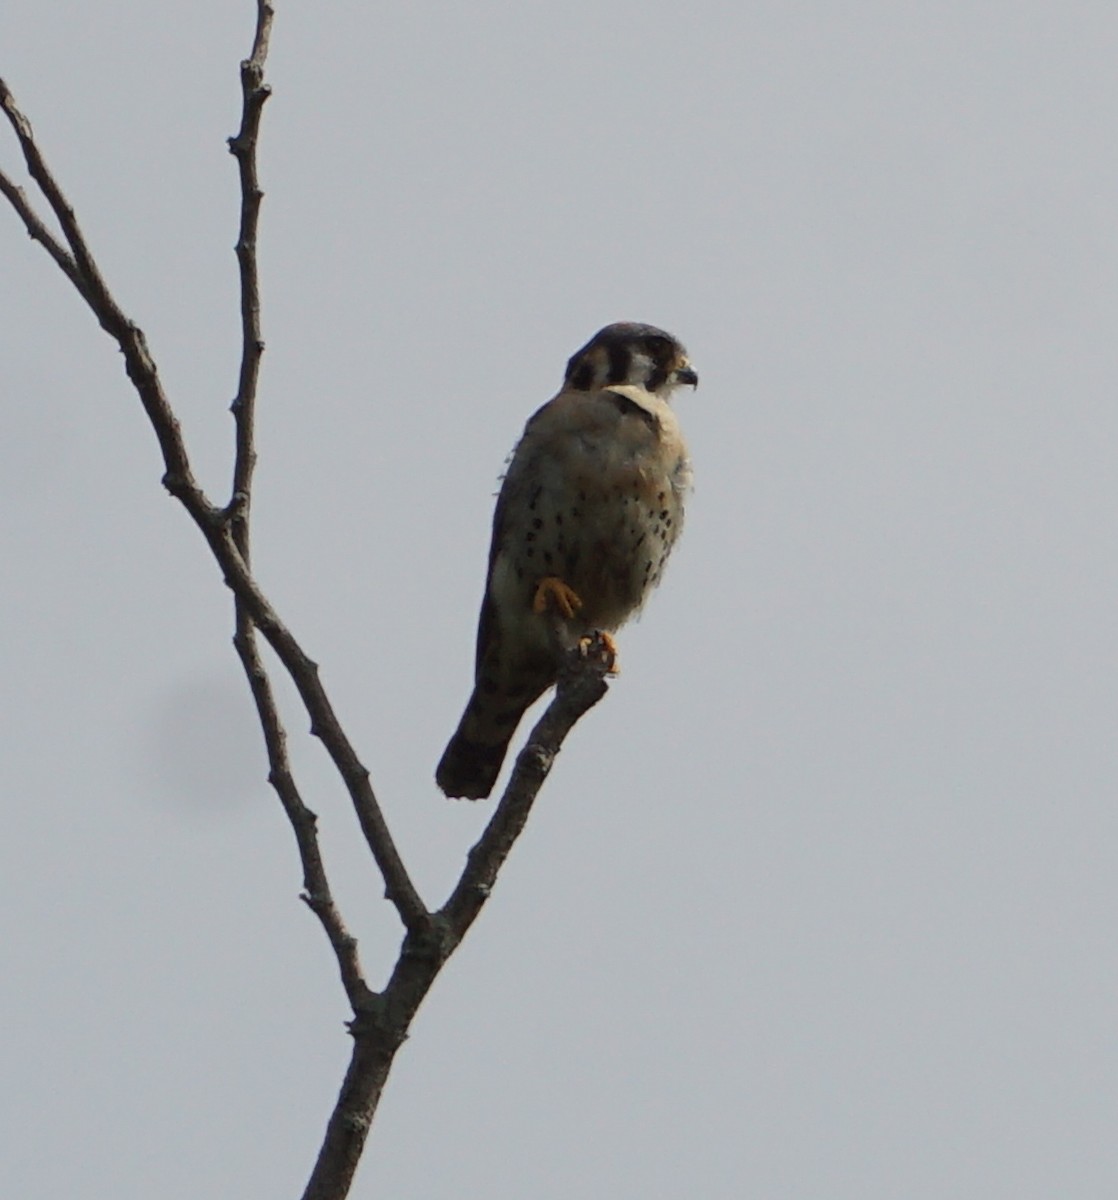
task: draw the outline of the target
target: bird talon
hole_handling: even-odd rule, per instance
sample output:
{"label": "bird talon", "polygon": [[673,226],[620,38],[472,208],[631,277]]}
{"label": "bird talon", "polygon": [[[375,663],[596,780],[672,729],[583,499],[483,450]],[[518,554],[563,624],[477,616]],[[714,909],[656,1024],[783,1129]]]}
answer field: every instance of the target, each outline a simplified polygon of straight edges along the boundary
{"label": "bird talon", "polygon": [[603,665],[608,675],[615,677],[620,674],[620,669],[617,663],[618,651],[616,643],[610,634],[604,631],[598,631],[593,634],[582,637],[578,643],[578,649],[583,658],[597,658]]}
{"label": "bird talon", "polygon": [[544,576],[537,585],[532,604],[532,611],[540,616],[552,608],[566,619],[572,619],[582,607],[582,600],[574,590],[557,576]]}

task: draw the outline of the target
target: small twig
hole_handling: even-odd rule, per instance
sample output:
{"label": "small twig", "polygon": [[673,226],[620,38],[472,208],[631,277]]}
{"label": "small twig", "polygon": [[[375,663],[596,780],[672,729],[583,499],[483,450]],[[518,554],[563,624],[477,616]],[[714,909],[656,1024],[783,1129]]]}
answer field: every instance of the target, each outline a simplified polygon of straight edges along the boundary
{"label": "small twig", "polygon": [[247,563],[249,559],[249,515],[253,471],[255,466],[254,427],[256,393],[264,344],[261,333],[257,240],[259,216],[263,196],[258,177],[257,150],[262,110],[271,92],[263,79],[274,10],[268,0],[258,0],[256,28],[251,56],[241,63],[242,113],[240,129],[228,142],[230,152],[237,158],[241,196],[240,227],[235,249],[239,268],[242,347],[237,394],[231,406],[236,426],[236,448],[230,511],[236,542]]}
{"label": "small twig", "polygon": [[[142,331],[127,319],[108,290],[81,233],[72,208],[45,163],[34,138],[30,123],[16,106],[9,88],[0,80],[0,104],[14,130],[30,174],[57,217],[70,248],[70,259],[55,242],[57,253],[44,241],[52,257],[79,291],[105,331],[116,340],[124,356],[126,372],[135,387],[159,441],[166,468],[164,484],[185,506],[199,525],[211,519],[216,511],[193,479],[178,423],[167,401]],[[4,188],[5,195],[12,200],[10,188]]]}
{"label": "small twig", "polygon": [[279,716],[269,679],[259,654],[253,627],[242,606],[238,616],[238,626],[234,642],[246,674],[264,736],[269,766],[269,781],[276,792],[293,829],[303,870],[304,886],[303,900],[319,919],[334,951],[343,985],[354,1012],[359,1013],[367,1008],[372,997],[360,964],[356,939],[350,934],[334,901],[319,847],[316,816],[303,802],[292,772],[286,746],[286,734]]}
{"label": "small twig", "polygon": [[[32,208],[23,189],[14,183],[4,172],[0,170],[0,192],[6,197],[22,220],[29,236],[41,244],[80,292],[82,287],[81,277],[72,257],[47,228]],[[9,106],[10,96],[4,83],[0,79],[0,97],[6,112],[11,113]]]}
{"label": "small twig", "polygon": [[[18,139],[29,173],[47,200],[57,219],[69,246],[78,273],[83,280],[98,283],[103,292],[104,286],[96,266],[89,256],[72,207],[66,199],[38,150],[30,123],[16,105],[12,94],[4,81],[0,79],[0,103]],[[60,260],[48,243],[43,241],[56,260]],[[62,248],[54,243],[57,250]]]}

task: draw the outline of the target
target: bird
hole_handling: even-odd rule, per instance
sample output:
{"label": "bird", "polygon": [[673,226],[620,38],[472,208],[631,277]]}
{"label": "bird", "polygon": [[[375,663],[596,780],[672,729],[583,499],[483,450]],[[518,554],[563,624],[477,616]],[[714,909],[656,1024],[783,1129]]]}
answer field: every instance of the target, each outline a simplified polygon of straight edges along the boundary
{"label": "bird", "polygon": [[669,398],[679,386],[697,387],[698,377],[681,342],[663,330],[644,323],[618,322],[602,328],[569,359],[560,391],[532,415],[508,462],[495,506],[485,589],[478,626],[473,690],[460,722],[436,769],[436,782],[447,796],[482,800],[492,792],[511,739],[526,709],[557,679],[562,653],[601,633],[612,655],[615,648],[609,635],[638,612],[659,580],[683,525],[684,502],[692,484],[692,464]]}

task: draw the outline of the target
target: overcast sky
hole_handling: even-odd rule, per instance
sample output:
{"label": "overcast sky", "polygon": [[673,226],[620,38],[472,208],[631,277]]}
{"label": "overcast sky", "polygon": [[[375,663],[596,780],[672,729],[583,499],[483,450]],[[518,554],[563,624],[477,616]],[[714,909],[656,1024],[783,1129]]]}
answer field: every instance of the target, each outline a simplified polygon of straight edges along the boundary
{"label": "overcast sky", "polygon": [[[278,4],[261,152],[265,359],[260,406],[256,555],[260,582],[322,670],[426,899],[441,903],[491,807],[444,800],[431,774],[468,694],[494,489],[525,418],[557,388],[567,356],[608,320],[655,322],[685,341],[703,382],[676,401],[697,472],[685,537],[643,619],[620,635],[623,675],[572,736],[484,915],[425,1003],[391,1079],[353,1195],[361,1200],[739,1200],[1097,1200],[1118,1194],[1118,754],[1116,61],[1118,12],[1112,2],[535,2]],[[0,1194],[24,1200],[297,1196],[304,1185],[348,1055],[343,996],[322,931],[297,900],[301,877],[232,650],[230,601],[195,529],[161,489],[157,448],[114,349],[46,255],[0,212],[0,572],[4,835],[0,842]],[[155,5],[134,0],[3,0],[0,61],[126,310],[146,331],[203,480],[219,500],[228,485],[237,354],[235,169],[223,142],[239,122],[238,63],[251,44],[250,0]],[[350,808],[285,688],[297,764],[372,982],[382,982],[398,938]],[[20,167],[6,131],[0,161]]]}

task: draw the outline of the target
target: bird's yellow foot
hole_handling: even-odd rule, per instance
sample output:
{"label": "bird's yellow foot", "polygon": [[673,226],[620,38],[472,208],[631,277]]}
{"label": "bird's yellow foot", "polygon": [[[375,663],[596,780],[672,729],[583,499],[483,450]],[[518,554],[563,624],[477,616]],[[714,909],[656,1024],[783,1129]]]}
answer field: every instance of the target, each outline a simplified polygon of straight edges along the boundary
{"label": "bird's yellow foot", "polygon": [[554,611],[568,619],[572,619],[582,607],[582,600],[575,591],[560,578],[553,576],[546,576],[539,581],[533,598],[532,609],[535,614],[541,615],[550,610]]}
{"label": "bird's yellow foot", "polygon": [[579,650],[583,657],[597,657],[605,666],[607,674],[611,676],[616,676],[620,674],[620,669],[617,663],[618,651],[615,641],[609,633],[601,631],[581,638],[578,644]]}

